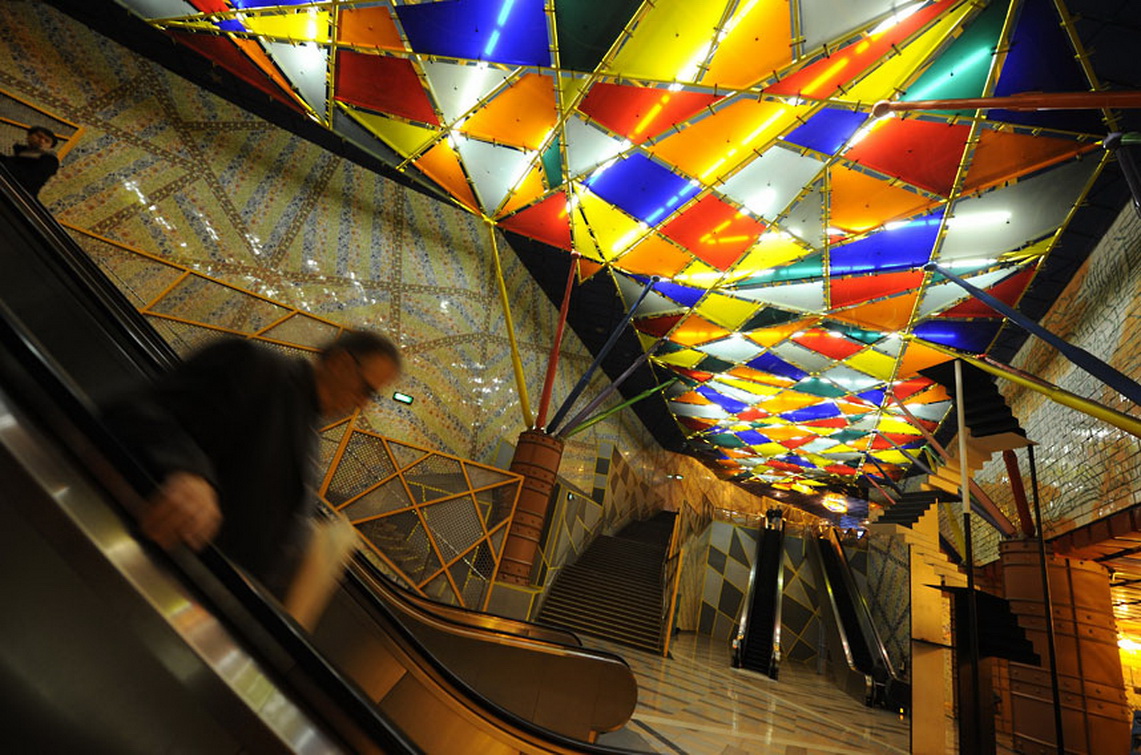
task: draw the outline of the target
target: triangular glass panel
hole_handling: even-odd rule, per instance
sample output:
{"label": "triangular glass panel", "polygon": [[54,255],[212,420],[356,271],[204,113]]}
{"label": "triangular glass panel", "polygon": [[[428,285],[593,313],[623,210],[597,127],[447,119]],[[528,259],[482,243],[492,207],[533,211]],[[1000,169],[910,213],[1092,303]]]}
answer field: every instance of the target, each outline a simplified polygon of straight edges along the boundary
{"label": "triangular glass panel", "polygon": [[411,507],[413,503],[399,477],[395,477],[345,507],[342,511],[352,522],[376,516],[400,509]]}
{"label": "triangular glass panel", "polygon": [[429,452],[419,449],[410,447],[390,440],[386,443],[398,467],[402,469],[425,457]]}
{"label": "triangular glass panel", "polygon": [[457,135],[454,140],[486,213],[491,213],[501,204],[507,193],[519,183],[529,169],[535,153],[492,144],[463,136]]}
{"label": "triangular glass panel", "polygon": [[484,532],[473,500],[468,496],[441,502],[424,507],[421,512],[429,526],[436,544],[445,560],[450,560],[469,549],[479,540],[484,537]]}
{"label": "triangular glass panel", "polygon": [[564,126],[565,130],[567,157],[567,175],[572,178],[582,175],[616,156],[629,146],[629,143],[615,138],[590,125],[575,116],[567,119]]}
{"label": "triangular glass panel", "polygon": [[323,118],[326,111],[326,88],[328,72],[327,49],[312,43],[305,43],[298,45],[263,40],[262,43],[269,54],[280,67],[307,103]]}
{"label": "triangular glass panel", "polygon": [[507,80],[510,75],[508,71],[482,64],[467,65],[438,61],[421,61],[422,69],[427,77],[438,105],[443,113],[447,123],[451,124],[464,115]]}
{"label": "triangular glass panel", "polygon": [[481,466],[470,463],[464,463],[463,466],[473,489],[485,487],[509,481],[514,479],[507,473],[501,470]]}
{"label": "triangular glass panel", "polygon": [[436,454],[432,454],[415,465],[405,470],[403,476],[414,496],[420,503],[451,497],[468,490],[467,481],[463,474],[461,464],[457,459]]}

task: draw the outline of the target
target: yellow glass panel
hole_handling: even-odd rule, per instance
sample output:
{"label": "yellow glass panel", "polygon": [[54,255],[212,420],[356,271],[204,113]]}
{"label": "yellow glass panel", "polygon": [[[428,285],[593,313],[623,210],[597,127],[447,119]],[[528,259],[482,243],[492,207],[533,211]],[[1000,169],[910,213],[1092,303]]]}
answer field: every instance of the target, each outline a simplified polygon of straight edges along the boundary
{"label": "yellow glass panel", "polygon": [[703,2],[660,2],[653,4],[638,22],[632,34],[624,43],[605,70],[633,79],[647,79],[661,81],[695,81],[701,64],[708,54],[725,7],[725,0],[707,0]]}
{"label": "yellow glass panel", "polygon": [[880,420],[877,425],[877,430],[886,433],[891,433],[921,435],[920,431],[906,421],[901,420],[885,415]]}
{"label": "yellow glass panel", "polygon": [[795,321],[782,325],[759,329],[747,333],[749,338],[765,347],[770,347],[779,343],[794,333],[802,329],[805,325],[805,321]]}
{"label": "yellow glass panel", "polygon": [[[759,407],[765,411],[775,414],[780,414],[820,403],[821,398],[793,392],[785,391],[784,393],[764,401]],[[780,438],[801,437],[804,433],[798,430],[795,434]],[[774,437],[767,429],[764,434]]]}
{"label": "yellow glass panel", "polygon": [[644,275],[660,275],[672,277],[684,268],[693,259],[691,254],[657,234],[651,234],[618,259],[614,264],[621,270]]}
{"label": "yellow glass panel", "polygon": [[701,352],[689,349],[687,349],[660,356],[655,357],[656,361],[666,364],[670,364],[687,368],[693,367],[708,356]]}
{"label": "yellow glass panel", "polygon": [[557,115],[553,79],[547,75],[528,73],[473,114],[463,123],[461,130],[465,133],[490,141],[525,147],[534,150],[541,146],[557,122]]}
{"label": "yellow glass panel", "polygon": [[788,449],[777,443],[768,443],[753,447],[760,453],[765,456],[776,456],[788,453]]}
{"label": "yellow glass panel", "polygon": [[537,200],[546,190],[543,181],[543,171],[541,164],[531,169],[523,181],[510,196],[503,208],[497,215],[501,216],[509,214],[514,211]]}
{"label": "yellow glass panel", "polygon": [[591,81],[590,76],[560,71],[557,78],[561,99],[561,104],[564,111],[569,111],[572,105]]}
{"label": "yellow glass panel", "polygon": [[695,308],[698,313],[711,320],[731,330],[735,330],[750,318],[760,306],[754,302],[749,302],[716,293],[708,293]]}
{"label": "yellow glass panel", "polygon": [[675,276],[675,282],[699,288],[709,289],[721,282],[724,276],[723,272],[697,259],[693,259],[692,263],[682,272]]}
{"label": "yellow glass panel", "polygon": [[[579,193],[580,199],[579,206],[574,213],[572,221],[572,228],[576,250],[585,253],[588,235],[593,235],[593,244],[603,260],[611,260],[631,247],[631,245],[649,231],[649,227],[601,199],[589,191],[584,190]],[[589,234],[583,226],[584,222],[591,228]]]}
{"label": "yellow glass panel", "polygon": [[855,415],[864,414],[874,410],[866,404],[859,404],[842,399],[837,399],[836,405],[844,415]]}
{"label": "yellow glass panel", "polygon": [[758,240],[726,276],[726,282],[735,282],[756,275],[761,272],[792,262],[814,252],[809,248],[804,246],[786,233],[778,231],[771,231],[761,236]]}
{"label": "yellow glass panel", "polygon": [[418,152],[432,140],[439,132],[435,130],[409,124],[401,121],[352,108],[346,107],[352,117],[402,155],[407,157]]}
{"label": "yellow glass panel", "polygon": [[695,345],[704,343],[727,336],[729,331],[696,315],[691,315],[678,325],[670,335],[671,340],[686,345]]}
{"label": "yellow glass panel", "polygon": [[882,463],[895,464],[910,464],[911,460],[906,455],[899,451],[893,449],[885,451],[877,451],[871,455]]}
{"label": "yellow glass panel", "polygon": [[795,123],[799,116],[807,117],[810,106],[790,106],[782,103],[764,102],[749,99],[738,101],[713,113],[681,131],[653,145],[650,150],[664,160],[709,184],[715,183],[738,167],[740,163],[753,156],[753,150],[760,148]]}
{"label": "yellow glass panel", "polygon": [[722,28],[722,37],[706,72],[701,81],[704,86],[718,86],[730,88],[747,88],[759,80],[772,75],[773,71],[784,68],[792,60],[788,0],[749,0],[740,3],[730,18]]}
{"label": "yellow glass panel", "polygon": [[888,356],[869,349],[859,353],[845,360],[844,364],[883,380],[891,380],[896,364],[896,360]]}
{"label": "yellow glass panel", "polygon": [[927,61],[929,57],[948,37],[974,8],[971,3],[965,3],[961,8],[949,15],[905,47],[900,54],[894,54],[871,71],[867,76],[843,93],[835,94],[840,99],[858,102],[873,102],[894,97],[905,82]]}
{"label": "yellow glass panel", "polygon": [[[854,453],[859,451],[857,449],[845,444],[839,444],[828,449],[826,453],[833,454]],[[828,463],[837,463],[834,459]]]}
{"label": "yellow glass panel", "polygon": [[256,34],[299,42],[304,41],[326,44],[330,42],[329,31],[329,15],[327,11],[319,11],[313,8],[299,12],[271,15],[250,14],[244,18],[243,23],[247,29]]}

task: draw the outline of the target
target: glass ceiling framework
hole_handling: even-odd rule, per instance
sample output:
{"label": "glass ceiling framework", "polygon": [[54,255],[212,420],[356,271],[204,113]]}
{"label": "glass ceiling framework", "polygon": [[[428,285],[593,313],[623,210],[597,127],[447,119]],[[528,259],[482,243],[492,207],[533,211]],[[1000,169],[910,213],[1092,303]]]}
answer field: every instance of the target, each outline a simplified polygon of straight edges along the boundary
{"label": "glass ceiling framework", "polygon": [[1098,89],[1062,3],[1049,0],[708,0],[609,0],[449,0],[438,2],[264,2],[260,0],[119,0],[150,23],[281,102],[326,126],[467,210],[512,231],[582,255],[579,275],[612,274],[628,304],[656,277],[633,322],[663,379],[678,377],[666,401],[696,451],[712,452],[726,476],[743,481],[806,485],[851,481],[861,474],[900,476],[925,443],[896,402],[933,431],[949,413],[951,397],[917,371],[947,359],[923,341],[975,353],[987,351],[1004,320],[924,265],[935,260],[1005,302],[1016,305],[1105,162],[1095,151],[1106,129],[1100,113],[939,111],[872,119],[870,108],[879,99],[915,100]]}

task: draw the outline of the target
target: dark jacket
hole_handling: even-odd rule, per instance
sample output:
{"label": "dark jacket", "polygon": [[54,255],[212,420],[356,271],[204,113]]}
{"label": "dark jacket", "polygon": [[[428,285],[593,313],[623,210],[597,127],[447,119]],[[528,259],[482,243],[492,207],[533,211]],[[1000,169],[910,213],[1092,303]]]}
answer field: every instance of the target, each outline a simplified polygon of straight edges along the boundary
{"label": "dark jacket", "polygon": [[45,183],[58,171],[60,164],[58,157],[53,152],[41,152],[25,145],[14,144],[12,156],[0,155],[0,163],[12,173],[13,177],[33,195],[37,195]]}
{"label": "dark jacket", "polygon": [[296,564],[301,526],[315,501],[310,489],[315,471],[316,431],[320,417],[312,366],[304,360],[292,359],[245,340],[224,339],[200,351],[137,396],[114,403],[103,413],[109,426],[158,480],[179,469],[201,475],[215,486],[224,520],[216,542],[220,549],[281,596]]}

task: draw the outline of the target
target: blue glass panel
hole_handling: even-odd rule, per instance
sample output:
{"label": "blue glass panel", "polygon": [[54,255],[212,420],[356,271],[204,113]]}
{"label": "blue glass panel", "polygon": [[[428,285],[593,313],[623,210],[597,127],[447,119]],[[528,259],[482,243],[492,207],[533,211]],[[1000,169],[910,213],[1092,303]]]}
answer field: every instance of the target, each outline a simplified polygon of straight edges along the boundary
{"label": "blue glass panel", "polygon": [[795,262],[759,273],[734,284],[733,288],[746,288],[753,286],[793,280],[820,278],[823,274],[823,253],[810,255]]}
{"label": "blue glass panel", "polygon": [[[1054,3],[1049,0],[1024,0],[1017,24],[1011,39],[1010,49],[994,92],[994,96],[1007,96],[1027,92],[1069,92],[1088,91],[1090,87],[1075,58],[1075,52],[1060,22]],[[1094,133],[1104,132],[1105,127],[1095,110],[1078,110],[1037,112],[1016,112],[991,109],[987,119],[1030,125],[1036,125]]]}
{"label": "blue glass panel", "polygon": [[830,402],[824,402],[817,405],[803,408],[781,414],[781,418],[794,422],[807,422],[815,420],[828,419],[839,416],[841,412],[835,405]]}
{"label": "blue glass panel", "polygon": [[884,390],[874,389],[857,394],[859,398],[863,399],[868,402],[876,406],[882,406],[886,394]]}
{"label": "blue glass panel", "polygon": [[770,353],[765,353],[748,362],[747,366],[757,370],[792,379],[798,380],[807,377],[808,373]]}
{"label": "blue glass panel", "polygon": [[901,226],[894,226],[841,246],[833,247],[830,253],[830,275],[845,275],[855,273],[882,272],[905,270],[921,266],[929,262],[943,212],[941,211],[912,220]]}
{"label": "blue glass panel", "polygon": [[547,24],[543,0],[451,0],[449,1],[396,6],[396,12],[412,47],[416,52],[521,65],[551,66]]}
{"label": "blue glass panel", "polygon": [[856,112],[827,108],[823,108],[802,125],[785,136],[783,140],[828,154],[834,154],[869,117],[867,113]]}
{"label": "blue glass panel", "polygon": [[749,430],[740,432],[735,435],[750,445],[759,445],[772,442],[769,438],[754,430]]}
{"label": "blue glass panel", "polygon": [[663,295],[687,307],[693,307],[707,292],[703,289],[695,288],[667,282],[659,282],[654,285],[654,290]]}
{"label": "blue glass panel", "polygon": [[218,28],[218,29],[223,31],[240,32],[244,32],[248,31],[241,21],[234,19],[214,21],[214,23]]}
{"label": "blue glass panel", "polygon": [[232,0],[231,5],[236,9],[254,8],[271,6],[286,5],[296,5],[307,4],[313,0]]}
{"label": "blue glass panel", "polygon": [[731,413],[738,413],[743,411],[748,408],[748,405],[740,401],[728,397],[707,386],[702,386],[697,389],[698,393],[721,407]]}
{"label": "blue glass panel", "polygon": [[697,193],[701,186],[692,183],[639,153],[634,153],[603,171],[597,172],[585,183],[593,192],[632,215],[651,225],[662,219]]}
{"label": "blue glass panel", "polygon": [[816,465],[804,458],[793,454],[788,454],[788,455],[777,457],[778,460],[783,462],[795,464],[808,468],[817,468]]}
{"label": "blue glass panel", "polygon": [[973,353],[980,353],[986,350],[997,333],[1001,323],[991,322],[984,322],[941,320],[920,323],[913,330],[914,335],[919,338]]}

